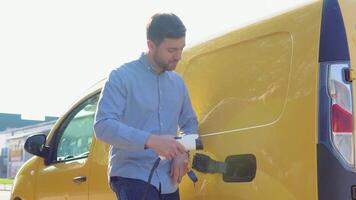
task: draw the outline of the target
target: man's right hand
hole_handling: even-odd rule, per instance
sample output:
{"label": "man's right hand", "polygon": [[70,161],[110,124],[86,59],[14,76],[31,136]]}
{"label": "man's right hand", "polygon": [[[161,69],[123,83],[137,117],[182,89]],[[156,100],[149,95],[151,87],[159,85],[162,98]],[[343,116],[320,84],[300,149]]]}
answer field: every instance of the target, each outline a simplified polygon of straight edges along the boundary
{"label": "man's right hand", "polygon": [[182,153],[186,152],[184,146],[175,140],[173,135],[159,135],[151,134],[147,141],[146,142],[145,147],[153,149],[157,154],[164,157],[169,160]]}

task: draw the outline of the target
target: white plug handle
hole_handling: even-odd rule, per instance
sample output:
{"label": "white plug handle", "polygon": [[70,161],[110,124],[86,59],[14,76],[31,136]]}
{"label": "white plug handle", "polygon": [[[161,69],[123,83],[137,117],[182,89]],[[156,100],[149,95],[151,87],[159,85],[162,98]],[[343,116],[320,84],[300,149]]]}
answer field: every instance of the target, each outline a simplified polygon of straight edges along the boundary
{"label": "white plug handle", "polygon": [[181,143],[185,148],[188,151],[192,150],[196,150],[196,139],[200,138],[198,134],[188,134],[183,136],[179,139],[176,140]]}

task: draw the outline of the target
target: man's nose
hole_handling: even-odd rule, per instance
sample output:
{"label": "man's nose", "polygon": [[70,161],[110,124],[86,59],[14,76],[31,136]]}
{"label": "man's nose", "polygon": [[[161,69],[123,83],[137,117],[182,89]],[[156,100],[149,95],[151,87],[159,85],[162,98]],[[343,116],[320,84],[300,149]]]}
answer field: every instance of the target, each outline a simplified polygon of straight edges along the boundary
{"label": "man's nose", "polygon": [[174,59],[179,61],[181,59],[182,51],[178,51],[174,56]]}

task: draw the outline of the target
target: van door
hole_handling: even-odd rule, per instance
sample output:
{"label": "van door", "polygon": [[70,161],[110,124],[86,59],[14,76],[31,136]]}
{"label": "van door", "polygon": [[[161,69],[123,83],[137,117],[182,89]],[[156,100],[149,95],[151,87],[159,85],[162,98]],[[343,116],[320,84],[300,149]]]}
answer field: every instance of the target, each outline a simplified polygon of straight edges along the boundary
{"label": "van door", "polygon": [[[350,65],[351,69],[355,72],[352,75],[351,79],[355,79],[356,78],[355,74],[356,66],[356,11],[356,1],[340,0],[339,3],[344,24],[347,38],[347,42],[349,50],[350,61]],[[353,82],[353,94],[356,94],[356,86],[354,85],[356,80],[352,80]],[[354,95],[353,98],[353,104],[356,105],[356,99]],[[355,133],[354,135],[354,141],[356,141],[356,135]],[[356,154],[353,155],[356,156]],[[354,123],[355,125],[355,120]],[[356,160],[355,158],[354,161]],[[355,105],[354,108],[355,109]],[[354,111],[355,114],[355,110]]]}
{"label": "van door", "polygon": [[[228,158],[236,158],[241,155],[250,155],[256,157],[256,165],[250,165],[252,170],[256,169],[254,180],[247,182],[242,182],[232,173],[213,173],[197,172],[198,181],[194,186],[185,178],[180,188],[182,199],[222,199],[247,200],[284,199],[313,200],[317,199],[316,153],[315,149],[316,141],[316,89],[318,45],[322,2],[314,1],[278,16],[258,22],[252,25],[229,33],[186,51],[182,58],[185,65],[181,71],[189,90],[193,104],[199,119],[199,131],[204,147],[204,152],[198,152],[204,154],[216,161],[225,163],[228,172]],[[238,168],[238,162],[231,164]]]}
{"label": "van door", "polygon": [[347,37],[347,41],[349,49],[350,57],[351,67],[355,69],[356,61],[356,11],[355,13],[356,7],[356,1],[340,0],[339,3],[341,11],[343,18],[345,29]]}
{"label": "van door", "polygon": [[91,146],[93,134],[93,123],[96,106],[98,99],[98,94],[87,99],[72,110],[61,123],[55,131],[50,143],[50,154],[43,165],[38,167],[36,188],[35,197],[42,200],[49,199],[53,200],[58,199],[83,199],[88,200],[88,175],[90,164],[90,158],[89,154]]}
{"label": "van door", "polygon": [[91,168],[89,174],[90,174],[89,187],[89,200],[105,199],[106,200],[116,200],[116,196],[114,192],[111,190],[108,179],[108,175],[107,171],[108,167],[108,159],[109,145],[99,140],[95,139],[94,142],[94,149],[91,153],[92,162],[91,163]]}
{"label": "van door", "polygon": [[355,111],[355,77],[354,73],[356,62],[356,2],[344,0],[329,0],[323,2],[322,22],[321,26],[319,58],[319,105],[319,130],[317,150],[318,158],[318,195],[320,200],[327,199],[356,199],[355,146],[355,119],[354,115]]}

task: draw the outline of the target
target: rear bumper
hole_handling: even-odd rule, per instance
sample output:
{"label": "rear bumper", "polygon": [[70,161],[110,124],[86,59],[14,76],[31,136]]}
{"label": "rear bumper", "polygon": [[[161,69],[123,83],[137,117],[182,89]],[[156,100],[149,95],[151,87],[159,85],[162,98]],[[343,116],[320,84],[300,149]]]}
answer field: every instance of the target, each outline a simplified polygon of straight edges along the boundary
{"label": "rear bumper", "polygon": [[[356,185],[356,173],[351,172],[347,170],[342,166],[337,158],[322,144],[317,144],[318,169],[318,192],[319,200],[349,200],[356,199],[355,196],[356,194],[352,194],[352,187]],[[354,198],[351,197],[354,196]]]}

